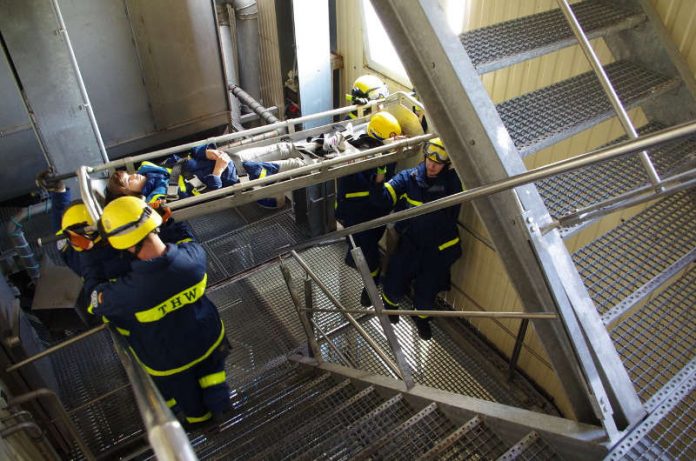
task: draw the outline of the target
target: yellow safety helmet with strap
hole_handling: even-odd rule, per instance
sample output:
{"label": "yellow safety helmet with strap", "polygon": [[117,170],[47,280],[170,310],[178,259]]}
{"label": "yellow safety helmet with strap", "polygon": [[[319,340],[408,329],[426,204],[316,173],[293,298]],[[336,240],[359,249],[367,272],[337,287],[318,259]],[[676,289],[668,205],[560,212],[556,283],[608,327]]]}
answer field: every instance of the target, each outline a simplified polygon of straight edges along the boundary
{"label": "yellow safety helmet with strap", "polygon": [[[86,206],[81,202],[73,202],[64,212],[61,221],[61,228],[56,235],[66,235],[72,247],[77,251],[90,250],[99,239],[99,235],[96,231],[95,223],[88,211]],[[88,227],[93,228],[89,231],[85,230]]]}
{"label": "yellow safety helmet with strap", "polygon": [[100,222],[100,230],[111,246],[121,251],[137,245],[149,234],[162,224],[162,218],[141,198],[130,196],[124,196],[116,199],[108,204],[104,209]]}
{"label": "yellow safety helmet with strap", "polygon": [[385,83],[379,78],[373,75],[364,75],[356,79],[351,90],[351,99],[354,104],[365,104],[370,101],[382,98],[389,96],[389,91]]}
{"label": "yellow safety helmet with strap", "polygon": [[397,119],[391,113],[384,111],[380,111],[372,116],[367,126],[367,135],[380,141],[384,141],[386,139],[401,135],[401,128]]}
{"label": "yellow safety helmet with strap", "polygon": [[449,165],[450,163],[450,159],[442,141],[441,138],[437,137],[430,140],[425,143],[423,149],[424,157],[429,159],[434,162],[442,164]]}

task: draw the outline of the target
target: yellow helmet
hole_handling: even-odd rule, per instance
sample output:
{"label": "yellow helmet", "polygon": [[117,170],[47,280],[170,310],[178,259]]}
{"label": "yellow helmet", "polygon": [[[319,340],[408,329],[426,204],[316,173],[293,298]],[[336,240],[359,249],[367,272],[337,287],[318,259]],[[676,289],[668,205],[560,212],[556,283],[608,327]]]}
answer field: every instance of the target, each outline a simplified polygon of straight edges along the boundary
{"label": "yellow helmet", "polygon": [[391,113],[384,111],[380,111],[372,116],[367,126],[367,132],[368,136],[381,141],[392,137],[401,135],[401,128],[397,119]]}
{"label": "yellow helmet", "polygon": [[162,218],[141,198],[130,196],[123,196],[112,201],[105,207],[100,220],[100,227],[103,235],[107,238],[110,245],[118,250],[124,250],[137,245],[150,233],[162,224]]}
{"label": "yellow helmet", "polygon": [[379,78],[373,75],[364,75],[356,79],[353,85],[351,92],[352,101],[357,104],[365,104],[370,101],[382,98],[389,96],[389,91],[383,81]]}
{"label": "yellow helmet", "polygon": [[429,159],[434,162],[449,165],[450,161],[448,154],[441,139],[442,138],[437,137],[430,140],[425,143],[423,149],[424,157]]}
{"label": "yellow helmet", "polygon": [[[64,211],[61,222],[61,229],[56,233],[59,235],[66,234],[70,244],[77,252],[91,249],[95,242],[99,241],[99,236],[95,229],[95,223],[88,211],[86,206],[81,202],[74,202]],[[90,226],[93,230],[89,232],[84,228]]]}

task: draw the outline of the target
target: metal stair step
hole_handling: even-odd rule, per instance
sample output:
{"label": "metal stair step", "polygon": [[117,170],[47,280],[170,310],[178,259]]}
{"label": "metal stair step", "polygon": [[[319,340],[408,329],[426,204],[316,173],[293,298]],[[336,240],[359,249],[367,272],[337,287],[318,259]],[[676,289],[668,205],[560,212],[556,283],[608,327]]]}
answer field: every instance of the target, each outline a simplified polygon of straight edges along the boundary
{"label": "metal stair step", "polygon": [[693,310],[696,305],[696,269],[691,268],[675,282],[648,303],[621,320],[609,333],[641,399],[644,403],[654,395],[696,356],[694,345],[694,332],[696,332],[696,315]]}
{"label": "metal stair step", "polygon": [[605,459],[609,461],[651,459],[675,459],[691,460],[696,459],[696,439],[693,433],[696,416],[696,375],[692,372],[690,376],[679,385],[659,406],[655,407],[647,417],[624,438],[620,444],[616,445]]}
{"label": "metal stair step", "polygon": [[592,299],[599,312],[603,315],[610,309],[632,295],[644,285],[670,268],[682,258],[695,250],[696,220],[696,191],[686,190],[666,197],[592,242],[576,251],[572,256],[574,261]]}
{"label": "metal stair step", "polygon": [[[620,195],[648,182],[643,166],[637,156],[626,156],[593,165],[570,172],[541,180],[535,184],[551,215],[557,218],[594,203]],[[676,172],[685,159],[696,155],[696,137],[667,143],[648,153],[660,176]],[[638,130],[640,135],[651,133],[667,127],[657,122],[646,125]],[[560,230],[562,237],[568,237],[585,225],[571,227]],[[603,146],[604,147],[627,140],[625,135]]]}
{"label": "metal stair step", "polygon": [[371,459],[398,460],[410,458],[424,453],[434,446],[438,440],[457,428],[450,420],[439,411],[436,403],[431,403],[392,431],[355,456],[355,460]]}
{"label": "metal stair step", "polygon": [[342,431],[325,439],[323,443],[318,444],[298,459],[304,460],[317,459],[348,459],[375,440],[387,433],[393,428],[410,417],[414,412],[410,405],[405,401],[402,394],[397,394],[369,413],[353,423]]}
{"label": "metal stair step", "polygon": [[[612,116],[613,112],[597,78],[593,72],[587,72],[539,90],[502,102],[496,106],[501,118],[521,155],[525,157],[582,131]],[[656,97],[680,84],[679,80],[656,73],[629,61],[618,61],[604,67],[625,108],[629,108]]]}
{"label": "metal stair step", "polygon": [[451,460],[464,460],[479,459],[484,460],[495,459],[505,453],[508,447],[504,443],[479,417],[476,416],[455,430],[420,457],[418,461]]}
{"label": "metal stair step", "polygon": [[277,418],[332,386],[331,376],[326,373],[312,379],[299,380],[293,383],[278,382],[276,386],[268,388],[254,398],[245,401],[241,411],[234,411],[231,419],[220,425],[220,432],[211,437],[204,437],[203,443],[192,440],[194,447],[201,458],[206,457],[225,450],[232,444],[261,427],[268,421]]}
{"label": "metal stair step", "polygon": [[[549,11],[512,20],[460,34],[460,39],[479,74],[483,74],[569,46],[577,43],[572,32],[559,9],[554,9]],[[645,21],[645,15],[639,10],[631,10],[618,7],[609,2],[598,0],[591,0],[574,4],[572,8],[582,27],[591,39],[633,27]]]}
{"label": "metal stair step", "polygon": [[324,440],[327,434],[332,434],[347,427],[379,406],[385,401],[377,392],[374,387],[369,386],[353,396],[342,404],[338,405],[329,413],[310,421],[305,424],[272,445],[265,450],[257,454],[251,459],[256,460],[270,460],[293,459]]}
{"label": "metal stair step", "polygon": [[530,461],[561,460],[562,458],[542,439],[538,433],[534,432],[530,432],[501,456],[498,459],[498,461],[510,461],[515,460]]}
{"label": "metal stair step", "polygon": [[225,458],[248,459],[255,454],[262,448],[270,446],[280,438],[290,433],[307,422],[315,420],[332,411],[335,407],[344,403],[356,394],[356,390],[349,380],[345,380],[315,396],[310,400],[275,418],[271,417],[252,433],[237,444],[233,445],[229,451],[225,453]]}

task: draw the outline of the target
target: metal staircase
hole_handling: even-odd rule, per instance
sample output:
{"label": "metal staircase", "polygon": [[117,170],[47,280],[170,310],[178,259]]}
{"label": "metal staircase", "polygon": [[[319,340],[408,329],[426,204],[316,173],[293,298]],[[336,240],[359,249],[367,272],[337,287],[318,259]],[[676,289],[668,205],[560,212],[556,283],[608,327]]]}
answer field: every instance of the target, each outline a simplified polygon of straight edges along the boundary
{"label": "metal staircase", "polygon": [[[573,352],[566,351],[561,333],[536,326],[580,420],[591,421],[591,414],[598,416],[614,444],[623,443],[618,456],[639,457],[641,449],[628,454],[633,445],[669,458],[693,459],[694,328],[693,265],[696,255],[696,196],[692,187],[696,140],[672,142],[651,150],[647,154],[661,177],[688,172],[692,182],[679,192],[665,197],[653,196],[649,206],[574,253],[568,253],[562,240],[582,230],[590,221],[576,218],[589,206],[603,201],[610,210],[638,204],[620,195],[651,182],[637,157],[627,156],[539,181],[532,187],[521,186],[512,193],[488,200],[477,200],[476,207],[527,309],[558,311],[564,319]],[[458,172],[467,186],[473,187],[525,172],[522,159],[612,117],[612,107],[593,71],[494,105],[477,76],[577,44],[573,31],[559,9],[468,32],[458,37],[451,33],[436,2],[414,1],[407,6],[392,0],[377,0],[373,3],[428,111],[453,156]],[[696,118],[693,77],[668,39],[649,1],[576,1],[571,7],[587,36],[604,40],[614,59],[602,65],[624,108],[640,107],[648,121],[641,134]],[[578,362],[590,387],[589,395],[573,386],[578,374],[561,368],[563,362]],[[655,410],[670,401],[669,409]]]}

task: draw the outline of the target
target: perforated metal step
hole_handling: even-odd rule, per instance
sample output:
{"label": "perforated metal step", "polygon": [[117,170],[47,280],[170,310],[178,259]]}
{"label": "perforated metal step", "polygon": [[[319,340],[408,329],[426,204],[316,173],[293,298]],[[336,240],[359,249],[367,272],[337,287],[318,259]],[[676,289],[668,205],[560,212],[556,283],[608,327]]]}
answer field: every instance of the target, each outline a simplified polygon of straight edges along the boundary
{"label": "perforated metal step", "polygon": [[514,460],[527,461],[547,461],[556,460],[560,461],[562,458],[535,432],[531,432],[513,446],[504,454],[497,461],[510,461]]}
{"label": "perforated metal step", "polygon": [[229,450],[224,453],[225,458],[248,459],[264,448],[272,445],[281,438],[291,433],[297,428],[316,420],[331,412],[337,406],[343,404],[356,394],[357,390],[346,380],[320,393],[317,393],[309,398],[302,404],[275,418],[271,417],[265,420],[262,426],[256,429],[237,443],[231,445]]}
{"label": "perforated metal step", "polygon": [[372,459],[395,460],[410,459],[426,452],[434,446],[440,439],[453,431],[456,427],[450,420],[439,411],[436,404],[432,403],[414,415],[405,422],[358,454],[354,459]]}
{"label": "perforated metal step", "polygon": [[650,302],[632,313],[613,328],[610,332],[612,339],[637,391],[643,402],[647,401],[692,360],[696,357],[696,314],[694,310],[696,303],[696,269],[692,268]]}
{"label": "perforated metal step", "polygon": [[696,377],[692,376],[688,380],[657,408],[617,446],[613,448],[610,454],[605,459],[610,461],[627,460],[691,460],[696,459],[696,437],[694,437],[694,421],[696,421]]}
{"label": "perforated metal step", "polygon": [[689,190],[666,197],[629,220],[574,253],[573,258],[580,274],[599,312],[603,314],[651,280],[667,270],[683,256],[694,250],[696,243],[696,191]]}
{"label": "perforated metal step", "polygon": [[[539,90],[509,100],[497,105],[497,109],[517,148],[523,157],[534,153],[582,131],[612,116],[612,108],[593,72],[588,72]],[[604,67],[624,106],[630,108],[678,86],[680,81],[655,73],[628,61],[619,61]]]}
{"label": "perforated metal step", "polygon": [[505,453],[508,448],[500,438],[485,425],[478,415],[451,433],[439,442],[425,454],[419,458],[420,461],[449,460],[460,460],[464,461],[473,459],[490,460],[495,459]]}
{"label": "perforated metal step", "polygon": [[[220,426],[221,432],[213,435],[202,444],[197,444],[195,448],[200,457],[221,456],[240,445],[257,431],[261,430],[266,424],[283,417],[301,406],[309,404],[314,398],[330,389],[335,385],[329,374],[323,374],[307,381],[301,374],[299,381],[295,383],[278,382],[272,390],[253,399],[247,399],[243,408],[234,412],[231,419]],[[307,376],[312,378],[312,373]]]}
{"label": "perforated metal step", "polygon": [[[462,34],[460,38],[475,67],[480,74],[486,73],[572,45],[576,43],[574,36],[559,9],[549,11],[497,24]],[[572,8],[583,29],[590,38],[602,36],[636,26],[645,20],[645,16],[639,11],[620,8],[610,2],[598,0],[575,3]]]}
{"label": "perforated metal step", "polygon": [[[603,200],[620,195],[648,182],[645,170],[637,156],[633,155],[604,162],[539,181],[536,185],[551,215],[556,218]],[[670,173],[688,157],[696,155],[696,138],[669,142],[648,153],[660,176]],[[639,130],[640,136],[666,128],[658,123],[651,123]],[[561,235],[565,237],[578,230],[583,226],[576,226],[571,229],[567,228],[561,229]],[[627,140],[625,135],[606,146]]]}
{"label": "perforated metal step", "polygon": [[404,400],[402,394],[397,394],[363,417],[343,430],[333,435],[329,434],[323,443],[317,445],[298,458],[302,460],[308,460],[320,458],[347,459],[356,454],[406,420],[415,413],[411,406]]}
{"label": "perforated metal step", "polygon": [[336,406],[333,411],[323,416],[306,422],[302,427],[294,428],[295,430],[252,458],[256,460],[281,459],[294,459],[306,451],[320,443],[326,438],[326,434],[334,434],[344,429],[377,408],[384,400],[373,387],[368,387],[341,404]]}

